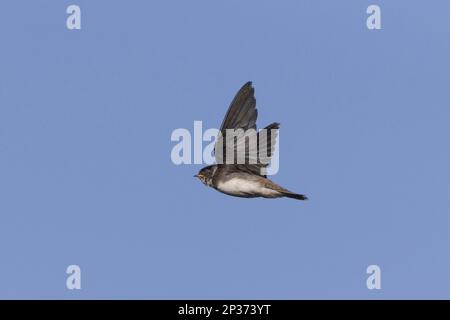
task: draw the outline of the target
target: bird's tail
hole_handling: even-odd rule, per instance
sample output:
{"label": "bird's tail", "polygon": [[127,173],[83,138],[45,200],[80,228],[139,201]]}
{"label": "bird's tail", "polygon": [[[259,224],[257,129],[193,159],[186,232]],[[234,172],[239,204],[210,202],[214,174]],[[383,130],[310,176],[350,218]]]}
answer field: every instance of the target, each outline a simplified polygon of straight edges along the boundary
{"label": "bird's tail", "polygon": [[295,199],[300,200],[308,200],[307,196],[304,195],[291,192],[283,192],[283,195],[286,197]]}
{"label": "bird's tail", "polygon": [[276,184],[270,180],[269,179],[265,179],[265,187],[276,191],[278,192],[278,197],[281,196],[287,197],[299,200],[307,200],[308,198],[304,195],[295,193],[288,190]]}

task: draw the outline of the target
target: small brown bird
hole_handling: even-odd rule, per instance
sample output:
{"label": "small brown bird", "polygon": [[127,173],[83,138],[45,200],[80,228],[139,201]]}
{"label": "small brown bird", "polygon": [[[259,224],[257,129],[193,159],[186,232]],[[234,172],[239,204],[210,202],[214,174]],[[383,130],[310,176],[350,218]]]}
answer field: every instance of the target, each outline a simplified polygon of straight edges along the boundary
{"label": "small brown bird", "polygon": [[[268,198],[274,198],[287,197],[302,200],[307,200],[307,196],[292,192],[278,185],[267,178],[264,170],[268,165],[273,152],[279,123],[273,123],[264,128],[266,136],[262,140],[260,136],[261,132],[256,133],[256,121],[257,117],[256,100],[254,96],[254,89],[251,82],[247,82],[238,92],[234,98],[226,114],[220,129],[220,133],[215,145],[215,155],[217,164],[212,165],[202,168],[197,175],[194,176],[206,185],[228,195],[247,198],[261,197]],[[226,143],[226,139],[227,129],[241,129],[245,131],[253,129],[255,133],[257,142],[257,152],[252,154],[251,146],[247,148],[246,142],[246,138],[243,134],[236,137],[237,141],[232,143]],[[243,143],[245,147],[245,162],[242,164],[228,164],[225,157],[231,153],[234,156],[239,148]],[[269,161],[262,161],[260,155],[261,148],[266,148],[266,154]],[[257,159],[253,159],[255,154],[258,154]],[[265,140],[265,145],[260,141]]]}

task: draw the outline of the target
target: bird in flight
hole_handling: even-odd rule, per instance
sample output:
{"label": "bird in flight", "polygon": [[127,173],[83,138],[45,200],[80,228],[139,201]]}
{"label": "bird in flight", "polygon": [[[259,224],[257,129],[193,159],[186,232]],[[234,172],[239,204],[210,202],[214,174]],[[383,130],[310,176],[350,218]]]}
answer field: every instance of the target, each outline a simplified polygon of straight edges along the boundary
{"label": "bird in flight", "polygon": [[[256,121],[257,117],[256,100],[254,96],[254,89],[251,82],[247,82],[237,93],[230,105],[221,126],[219,134],[216,140],[214,152],[217,164],[210,165],[201,169],[195,176],[204,184],[230,196],[249,198],[261,197],[266,198],[277,198],[286,197],[301,200],[307,200],[307,196],[289,191],[268,179],[265,170],[269,164],[273,153],[279,127],[279,123],[272,123],[259,132],[256,131]],[[237,152],[237,159],[243,160],[236,162],[234,157]],[[264,157],[260,156],[264,151]]]}

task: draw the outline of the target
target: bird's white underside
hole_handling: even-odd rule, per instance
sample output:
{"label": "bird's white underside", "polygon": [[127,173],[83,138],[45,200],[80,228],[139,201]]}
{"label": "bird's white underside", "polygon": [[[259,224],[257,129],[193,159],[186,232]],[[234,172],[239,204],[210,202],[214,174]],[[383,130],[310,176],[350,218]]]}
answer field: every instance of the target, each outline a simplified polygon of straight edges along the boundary
{"label": "bird's white underside", "polygon": [[235,196],[246,196],[257,195],[271,198],[280,196],[280,192],[269,188],[264,187],[257,181],[253,180],[249,180],[237,178],[233,178],[224,182],[218,182],[217,189],[223,193]]}

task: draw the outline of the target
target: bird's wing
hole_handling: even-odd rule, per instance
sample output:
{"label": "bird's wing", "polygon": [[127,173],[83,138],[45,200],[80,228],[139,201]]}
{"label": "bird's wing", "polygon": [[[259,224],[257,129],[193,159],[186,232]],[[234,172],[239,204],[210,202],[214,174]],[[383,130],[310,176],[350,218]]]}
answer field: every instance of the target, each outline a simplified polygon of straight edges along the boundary
{"label": "bird's wing", "polygon": [[[241,169],[248,172],[256,174],[261,174],[261,169],[267,166],[273,153],[275,143],[279,124],[274,123],[265,128],[265,131],[258,133],[256,129],[257,112],[256,105],[256,100],[254,96],[254,89],[251,82],[247,82],[237,93],[229,107],[221,126],[219,135],[216,140],[215,149],[216,162],[220,164],[225,164],[229,163],[238,164]],[[264,159],[259,158],[259,151],[260,147],[266,146],[268,152],[262,152]],[[234,154],[235,156],[227,162],[226,155]],[[235,130],[232,137],[227,129],[231,129]],[[229,134],[227,140],[227,133]]]}
{"label": "bird's wing", "polygon": [[241,128],[245,130],[250,129],[256,129],[257,112],[256,105],[256,100],[254,96],[254,89],[251,82],[247,82],[247,83],[243,85],[236,95],[231,103],[225,116],[222,123],[220,130],[222,132],[226,129],[236,129]]}

